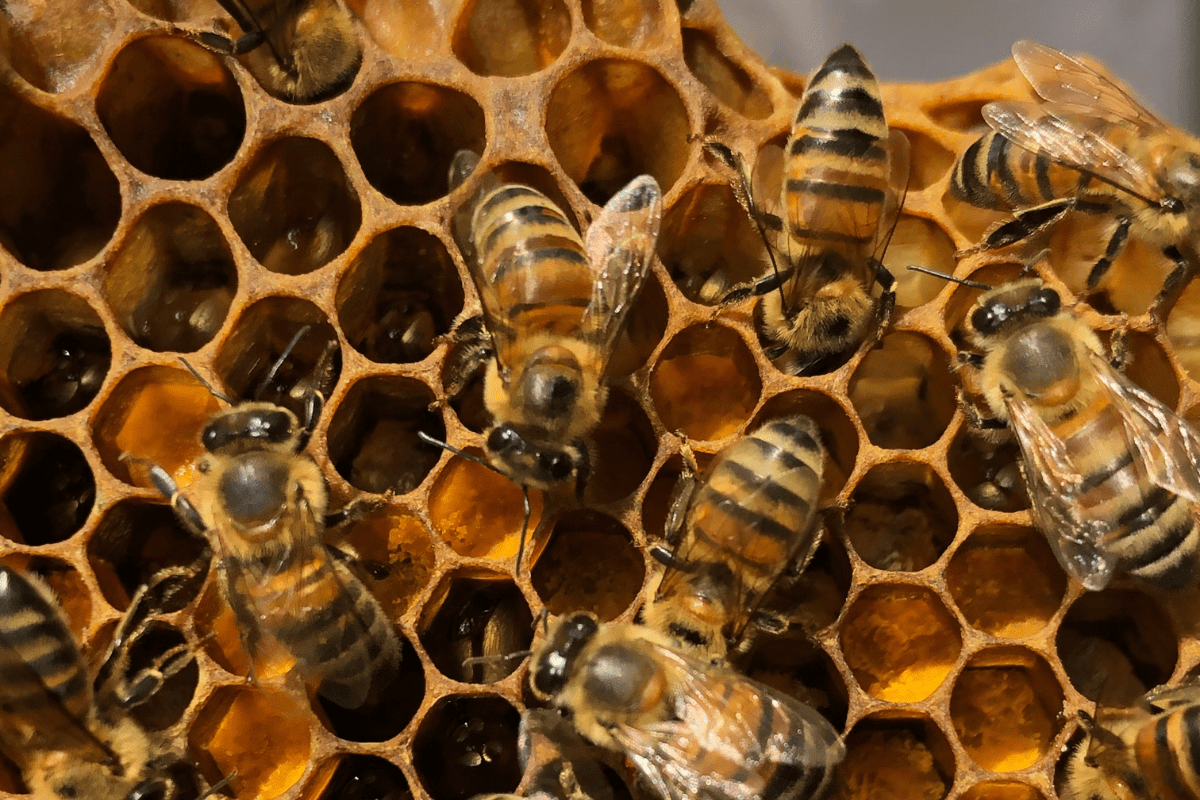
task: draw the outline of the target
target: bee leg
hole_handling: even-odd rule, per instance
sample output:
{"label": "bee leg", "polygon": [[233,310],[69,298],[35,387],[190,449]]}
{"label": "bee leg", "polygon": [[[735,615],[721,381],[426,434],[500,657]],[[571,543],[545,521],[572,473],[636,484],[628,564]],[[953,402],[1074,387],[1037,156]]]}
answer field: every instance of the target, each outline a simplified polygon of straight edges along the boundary
{"label": "bee leg", "polygon": [[324,520],[326,530],[331,529],[346,523],[358,520],[372,513],[388,506],[394,498],[394,492],[389,489],[382,497],[362,498],[356,498],[337,511],[326,514]]}
{"label": "bee leg", "polygon": [[1004,421],[997,418],[984,416],[976,404],[968,398],[960,388],[957,392],[957,401],[959,406],[971,427],[983,431],[1005,430],[1008,426]]}
{"label": "bee leg", "polygon": [[1089,292],[1094,291],[1117,257],[1123,250],[1127,241],[1132,219],[1129,215],[1123,214],[1117,217],[1117,223],[1106,247],[1105,252],[1093,266],[1088,275],[1086,282],[1086,286]]}
{"label": "bee leg", "polygon": [[180,522],[193,534],[199,536],[204,536],[207,529],[197,510],[187,498],[183,496],[173,478],[162,467],[152,463],[149,466],[149,477],[154,486],[164,497],[168,498],[171,506]]}
{"label": "bee leg", "polygon": [[149,666],[135,673],[123,681],[123,686],[119,693],[118,701],[124,708],[134,708],[148,701],[172,677],[194,661],[195,655],[190,644],[184,643],[168,650],[155,659]]}
{"label": "bee leg", "polygon": [[1109,344],[1110,352],[1110,363],[1115,370],[1123,371],[1129,362],[1128,339],[1128,330],[1127,321],[1123,321],[1121,325],[1112,332]]}
{"label": "bee leg", "polygon": [[1162,287],[1152,303],[1150,309],[1151,320],[1156,324],[1164,320],[1171,307],[1178,298],[1178,295],[1190,277],[1194,276],[1195,268],[1182,255],[1175,245],[1163,249],[1163,253],[1175,263],[1175,267],[1165,280]]}
{"label": "bee leg", "polygon": [[875,325],[872,332],[864,340],[865,349],[870,350],[877,346],[889,322],[894,311],[896,300],[895,279],[891,272],[880,262],[876,262],[875,281],[882,287],[882,291],[877,309]]}
{"label": "bee leg", "polygon": [[563,797],[567,800],[591,800],[588,794],[582,790],[575,775],[573,767],[570,762],[564,760],[562,766],[559,776],[559,784],[563,791]]}
{"label": "bee leg", "polygon": [[954,253],[957,260],[975,253],[1002,249],[1030,238],[1049,229],[1077,205],[1077,199],[1073,197],[1054,200],[1044,204],[1028,208],[1015,212],[1012,219],[1002,223],[989,231],[978,245]]}

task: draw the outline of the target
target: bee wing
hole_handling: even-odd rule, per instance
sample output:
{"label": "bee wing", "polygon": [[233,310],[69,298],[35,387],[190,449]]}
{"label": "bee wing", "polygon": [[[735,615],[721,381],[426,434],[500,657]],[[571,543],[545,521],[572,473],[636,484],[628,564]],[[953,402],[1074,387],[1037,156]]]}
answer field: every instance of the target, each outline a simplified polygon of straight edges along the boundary
{"label": "bee wing", "polygon": [[1200,502],[1200,435],[1170,409],[1116,370],[1098,354],[1092,354],[1092,361],[1098,377],[1107,390],[1113,395],[1113,405],[1120,414],[1129,440],[1140,457],[1153,483],[1193,502]]}
{"label": "bee wing", "polygon": [[1147,705],[1160,711],[1166,711],[1187,706],[1200,705],[1200,679],[1193,677],[1185,683],[1175,686],[1162,686],[1147,692],[1143,699]]}
{"label": "bee wing", "polygon": [[643,175],[634,179],[610,199],[588,229],[584,241],[585,252],[595,273],[592,296],[581,321],[582,332],[596,346],[605,366],[629,311],[637,297],[649,271],[661,223],[662,209],[661,190],[653,176]]}
{"label": "bee wing", "polygon": [[1022,40],[1013,44],[1013,59],[1039,96],[1051,103],[1073,106],[1093,114],[1115,117],[1138,126],[1163,127],[1163,123],[1112,76],[1101,70],[1087,65],[1055,48],[1030,40]]}
{"label": "bee wing", "polygon": [[1104,132],[1114,125],[1114,121],[1074,107],[1048,103],[1006,101],[989,103],[983,109],[983,116],[991,127],[1017,145],[1034,153],[1042,153],[1053,160],[1088,174],[1150,202],[1161,198],[1162,191],[1147,169],[1106,136]]}
{"label": "bee wing", "polygon": [[803,783],[812,789],[802,796],[814,796],[833,778],[832,771],[845,755],[844,746],[831,724],[815,710],[729,670],[711,667],[660,645],[661,662],[668,672],[667,684],[674,688],[674,712],[672,720],[643,727],[621,725],[612,730],[613,738],[662,797],[672,800],[762,800],[768,787],[782,781]]}
{"label": "bee wing", "polygon": [[876,241],[872,252],[877,259],[881,259],[889,243],[906,200],[910,178],[911,158],[911,148],[908,138],[901,130],[889,129],[888,148],[889,186],[876,234]]}
{"label": "bee wing", "polygon": [[1090,590],[1101,590],[1112,578],[1115,561],[1097,544],[1110,528],[1079,516],[1077,496],[1084,479],[1069,456],[1064,443],[1042,419],[1025,399],[1017,396],[1009,396],[1006,401],[1013,430],[1019,442],[1023,461],[1023,469],[1034,517],[1064,569]]}

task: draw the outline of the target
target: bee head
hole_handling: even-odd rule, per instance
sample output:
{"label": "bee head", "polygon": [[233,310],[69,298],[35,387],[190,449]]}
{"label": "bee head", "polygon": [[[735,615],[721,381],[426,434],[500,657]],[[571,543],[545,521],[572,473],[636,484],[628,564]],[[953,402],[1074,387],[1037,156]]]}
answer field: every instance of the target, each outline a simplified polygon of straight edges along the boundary
{"label": "bee head", "polygon": [[295,416],[288,409],[268,403],[243,403],[214,416],[205,427],[202,433],[202,444],[209,453],[263,449],[269,446],[290,445],[298,440],[299,425]]}
{"label": "bee head", "polygon": [[1027,323],[1033,320],[1050,318],[1058,314],[1061,308],[1061,301],[1057,292],[1044,286],[1039,279],[1030,279],[990,292],[982,296],[970,318],[970,325],[975,332],[984,337],[989,337],[999,333],[1013,323]]}
{"label": "bee head", "polygon": [[577,613],[559,622],[551,631],[545,643],[535,658],[530,673],[530,687],[540,699],[550,699],[562,690],[574,672],[579,654],[592,640],[599,631],[599,623],[591,614]]}
{"label": "bee head", "polygon": [[544,490],[565,483],[578,474],[583,460],[581,447],[573,444],[560,445],[544,440],[532,441],[510,424],[504,424],[491,429],[486,441],[486,451],[491,462],[518,484]]}
{"label": "bee head", "polygon": [[1159,203],[1167,213],[1178,213],[1190,211],[1200,214],[1200,156],[1186,148],[1182,148],[1175,151],[1166,161],[1163,182],[1167,196]]}

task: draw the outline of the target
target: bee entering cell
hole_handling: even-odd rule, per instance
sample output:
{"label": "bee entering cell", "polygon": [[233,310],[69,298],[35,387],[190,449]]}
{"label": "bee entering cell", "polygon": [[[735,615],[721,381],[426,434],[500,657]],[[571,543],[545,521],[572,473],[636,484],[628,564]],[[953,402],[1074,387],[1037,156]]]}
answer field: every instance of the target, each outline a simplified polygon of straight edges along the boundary
{"label": "bee entering cell", "polygon": [[897,716],[880,713],[858,721],[846,737],[847,755],[841,766],[842,785],[839,800],[883,800],[890,798],[907,797],[940,800],[948,794],[955,779],[954,755],[946,736],[934,721],[920,714]]}
{"label": "bee entering cell", "polygon": [[428,409],[435,396],[423,382],[403,377],[379,376],[361,380],[352,386],[339,405],[330,422],[327,437],[330,457],[339,473],[355,487],[364,491],[379,494],[389,491],[399,494],[410,492],[423,482],[441,456],[441,450],[417,438],[420,430],[441,439],[446,434],[439,414]]}
{"label": "bee entering cell", "polygon": [[956,680],[950,699],[950,716],[960,743],[978,765],[996,772],[1008,772],[1026,769],[1039,761],[1048,751],[1064,721],[1062,690],[1048,664],[1039,656],[1025,648],[1003,647],[983,651],[972,657]]}
{"label": "bee entering cell", "polygon": [[897,571],[917,571],[933,565],[953,540],[958,526],[958,514],[952,497],[938,476],[929,466],[913,462],[892,462],[875,466],[856,486],[844,516],[844,527],[850,542],[860,557],[873,568]]}
{"label": "bee entering cell", "polygon": [[400,226],[375,238],[355,258],[339,285],[336,300],[339,324],[353,347],[376,363],[412,363],[425,359],[435,348],[435,337],[448,333],[450,324],[463,308],[462,286],[446,247],[432,234],[417,228]]}
{"label": "bee entering cell", "polygon": [[493,575],[474,577],[472,573],[453,574],[435,590],[429,607],[438,606],[437,613],[423,623],[420,640],[439,671],[452,680],[469,683],[493,683],[507,677],[521,665],[523,658],[505,658],[511,654],[525,652],[533,639],[533,617],[528,605],[517,586],[505,576]]}
{"label": "bee entering cell", "polygon": [[0,529],[11,540],[30,545],[41,545],[64,541],[81,529],[91,512],[95,500],[96,486],[90,466],[78,446],[57,434],[40,432],[10,436],[0,444],[0,500],[7,512],[7,520],[0,523]]}
{"label": "bee entering cell", "polygon": [[551,614],[558,615],[581,609],[590,609],[602,620],[613,620],[633,602],[644,582],[645,562],[629,531],[617,521],[599,512],[585,510],[567,513],[555,523],[548,543],[531,570],[530,579],[537,594]]}
{"label": "bee entering cell", "polygon": [[416,733],[412,746],[414,764],[420,781],[433,800],[464,800],[479,794],[506,793],[514,791],[521,777],[517,744],[520,714],[507,700],[495,695],[452,696],[440,699],[428,713]]}
{"label": "bee entering cell", "polygon": [[58,290],[45,290],[22,295],[7,304],[0,318],[0,406],[20,418],[39,420],[66,416],[87,407],[100,390],[109,372],[112,348],[99,315],[81,297]]}
{"label": "bee entering cell", "polygon": [[1056,638],[1055,646],[1071,684],[1088,699],[1109,706],[1130,706],[1148,690],[1166,683],[1174,671],[1179,655],[1177,641],[1171,622],[1160,605],[1148,595],[1134,589],[1110,589],[1103,591],[1086,593],[1073,603],[1063,619]]}

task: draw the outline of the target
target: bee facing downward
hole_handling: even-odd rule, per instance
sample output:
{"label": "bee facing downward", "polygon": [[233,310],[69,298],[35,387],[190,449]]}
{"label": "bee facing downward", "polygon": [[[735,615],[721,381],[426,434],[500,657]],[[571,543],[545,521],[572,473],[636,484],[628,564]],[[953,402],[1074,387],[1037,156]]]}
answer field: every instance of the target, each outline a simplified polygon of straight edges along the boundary
{"label": "bee facing downward", "polygon": [[[489,464],[521,487],[547,490],[573,482],[581,495],[592,465],[588,438],[599,422],[607,397],[606,370],[628,314],[648,274],[661,220],[661,193],[655,179],[647,174],[634,179],[607,203],[581,238],[555,203],[531,186],[500,182],[490,173],[456,220],[456,233],[483,307],[484,334],[473,342],[472,352],[446,392],[453,396],[471,374],[484,366],[484,402],[493,420],[484,440]],[[459,185],[479,162],[475,153],[460,150],[451,169],[451,187]]]}
{"label": "bee facing downward", "polygon": [[[753,294],[763,296],[755,314],[767,354],[781,370],[791,374],[816,374],[836,369],[864,344],[872,345],[888,322],[895,303],[894,278],[879,260],[900,209],[909,174],[909,146],[902,132],[888,130],[877,80],[859,52],[848,43],[835,50],[813,76],[800,101],[784,154],[784,179],[781,200],[783,222],[761,211],[753,195],[750,171],[743,157],[712,141],[708,149],[740,174],[740,200],[761,224],[783,228],[785,248],[791,252],[787,265],[753,284],[732,289],[721,302],[732,302]],[[884,290],[878,301],[870,292],[877,282]]]}
{"label": "bee facing downward", "polygon": [[[344,562],[350,557],[323,542],[325,526],[340,521],[347,511],[327,517],[328,490],[320,469],[304,450],[325,399],[310,386],[303,426],[289,409],[266,402],[243,402],[213,415],[200,436],[206,452],[197,465],[200,475],[184,495],[169,474],[155,465],[150,471],[153,484],[169,499],[180,521],[193,533],[208,538],[216,555],[221,588],[239,623],[239,633],[253,669],[254,656],[270,643],[277,643],[293,657],[303,678],[317,685],[320,695],[345,708],[358,708],[371,699],[397,675],[400,657],[399,642],[379,603]],[[326,371],[331,348],[316,372]],[[304,330],[300,332],[279,361],[286,357]]]}
{"label": "bee facing downward", "polygon": [[797,416],[773,420],[719,452],[699,479],[689,477],[682,480],[667,521],[667,539],[674,549],[653,548],[651,554],[668,566],[643,613],[647,624],[675,640],[679,646],[704,660],[724,661],[731,645],[735,652],[747,646],[758,606],[784,570],[793,565],[802,571],[820,542],[811,530],[826,457],[817,426],[809,417]]}
{"label": "bee facing downward", "polygon": [[195,38],[207,47],[223,54],[243,57],[244,65],[269,94],[291,103],[308,104],[328,99],[347,89],[360,68],[362,57],[361,46],[350,13],[339,0],[217,0],[245,34],[235,41],[215,32],[199,33]]}
{"label": "bee facing downward", "polygon": [[804,800],[820,797],[831,784],[834,771],[844,756],[844,746],[830,723],[813,709],[729,669],[704,662],[678,651],[665,636],[642,626],[617,623],[600,624],[591,614],[577,613],[556,623],[530,665],[530,686],[535,695],[570,713],[577,730],[590,741],[625,755],[663,800]]}
{"label": "bee facing downward", "polygon": [[966,335],[975,352],[960,354],[967,379],[974,381],[994,418],[985,419],[968,405],[965,409],[983,429],[1010,427],[1021,449],[1023,471],[1034,517],[1066,571],[1093,591],[1103,588],[1120,571],[1171,591],[1195,585],[1200,564],[1200,538],[1191,504],[1200,501],[1200,439],[1188,424],[1114,368],[1095,333],[1077,316],[1062,307],[1059,295],[1034,277],[985,292],[968,316]]}
{"label": "bee facing downward", "polygon": [[1200,746],[1200,686],[1192,683],[1175,687],[1162,687],[1148,692],[1133,709],[1098,708],[1095,720],[1084,718],[1090,735],[1072,754],[1068,762],[1065,781],[1060,796],[1065,800],[1192,800],[1200,794],[1200,774],[1194,754]]}
{"label": "bee facing downward", "polygon": [[98,671],[95,685],[59,604],[43,581],[33,574],[23,575],[7,566],[0,566],[0,746],[18,764],[35,800],[183,800],[190,795],[179,780],[182,770],[193,781],[196,776],[180,754],[146,731],[131,717],[132,710],[151,699],[165,681],[192,661],[192,652],[186,644],[166,651],[142,671],[130,671],[129,649],[148,630],[150,590],[144,588],[133,597]]}
{"label": "bee facing downward", "polygon": [[949,189],[950,196],[980,208],[1014,212],[1014,218],[990,232],[979,246],[968,251],[1005,248],[1048,229],[1073,211],[1110,217],[1111,228],[1104,254],[1092,265],[1087,280],[1088,291],[1095,289],[1131,235],[1160,248],[1176,266],[1153,305],[1155,314],[1200,262],[1200,141],[1159,119],[1107,73],[1089,66],[1049,46],[1026,40],[1013,44],[1013,58],[1043,102],[994,102],[983,107],[983,117],[994,130],[968,147],[955,167]]}

